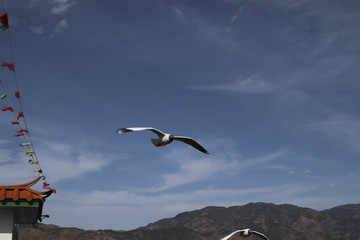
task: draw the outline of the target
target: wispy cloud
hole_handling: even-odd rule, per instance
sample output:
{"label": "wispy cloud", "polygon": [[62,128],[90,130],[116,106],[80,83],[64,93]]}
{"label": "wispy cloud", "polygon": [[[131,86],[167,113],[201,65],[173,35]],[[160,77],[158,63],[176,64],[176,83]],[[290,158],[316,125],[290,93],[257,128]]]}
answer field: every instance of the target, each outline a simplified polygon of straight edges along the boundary
{"label": "wispy cloud", "polygon": [[240,7],[239,7],[237,11],[235,13],[231,18],[231,22],[230,23],[231,25],[235,23],[235,21],[236,21],[241,18],[243,12],[248,6],[249,5],[245,5]]}
{"label": "wispy cloud", "polygon": [[359,121],[351,116],[345,114],[339,113],[334,113],[330,115],[325,120],[316,122],[309,125],[311,129],[317,131],[322,132],[326,136],[332,141],[337,143],[336,145],[346,149],[350,149],[360,153],[360,126]]}
{"label": "wispy cloud", "polygon": [[61,20],[57,25],[56,25],[54,29],[54,33],[59,33],[64,31],[69,28],[69,25],[66,19]]}
{"label": "wispy cloud", "polygon": [[215,25],[207,23],[204,19],[198,18],[194,20],[195,26],[197,26],[199,37],[202,38],[207,41],[211,41],[215,43],[225,49],[233,49],[237,47],[238,47],[238,43],[233,39],[232,38],[232,31],[230,27],[229,26],[219,25]]}
{"label": "wispy cloud", "polygon": [[[0,154],[1,158],[0,159],[0,163],[11,162],[13,159],[14,158],[12,153],[14,153],[9,149],[1,148],[0,150]],[[0,139],[0,144],[6,144],[9,142],[6,140]]]}
{"label": "wispy cloud", "polygon": [[[108,166],[114,159],[121,159],[124,157],[120,155],[115,156],[102,153],[94,152],[91,144],[80,144],[69,144],[58,141],[48,141],[37,142],[36,146],[36,150],[42,170],[50,183],[55,183],[59,181],[80,177],[88,173],[102,171],[104,167]],[[29,164],[23,152],[15,152],[8,149],[0,149],[2,175],[0,177],[2,184],[9,183],[13,184],[22,181],[26,182],[38,176],[32,171],[36,168]]]}
{"label": "wispy cloud", "polygon": [[[54,195],[52,201],[47,202],[47,207],[53,209],[60,225],[82,227],[82,222],[88,222],[87,227],[121,229],[129,230],[166,217],[172,217],[176,214],[186,211],[196,210],[208,206],[237,206],[251,202],[270,202],[279,204],[284,203],[298,204],[305,207],[325,208],[333,206],[341,200],[333,198],[331,200],[317,197],[308,198],[307,196],[318,189],[320,186],[312,184],[284,184],[280,185],[274,185],[265,187],[233,189],[229,188],[225,189],[209,188],[179,193],[165,194],[141,194],[128,191],[95,191],[88,193],[68,192],[61,195]],[[61,205],[68,206],[65,211],[60,211]],[[96,221],[89,223],[88,218],[96,218]],[[68,213],[72,213],[73,218],[69,222]],[[140,215],[144,217],[140,220],[136,217]],[[51,204],[56,204],[57,207],[52,208]],[[106,222],[103,226],[101,222]]]}
{"label": "wispy cloud", "polygon": [[44,33],[44,29],[43,26],[30,26],[30,28],[29,28],[31,32],[35,33],[36,34],[42,34]]}
{"label": "wispy cloud", "polygon": [[[32,131],[32,140],[42,169],[49,183],[53,184],[59,181],[81,177],[89,173],[100,172],[115,160],[121,160],[126,158],[120,153],[109,153],[103,149],[107,146],[102,139],[95,138],[79,130],[76,126],[56,124],[55,122],[48,122],[43,119],[31,122],[31,116],[28,123]],[[38,176],[33,172],[36,166],[30,165],[23,149],[19,148],[18,143],[11,144],[5,139],[0,139],[3,144],[0,144],[0,165],[1,171],[0,180],[4,184],[24,183]],[[66,136],[71,136],[71,143],[69,143]],[[98,151],[99,145],[101,149]]]}
{"label": "wispy cloud", "polygon": [[235,81],[226,83],[216,84],[209,86],[191,86],[190,88],[198,90],[216,90],[231,91],[243,93],[257,94],[270,93],[274,93],[282,89],[279,86],[266,81],[257,74],[256,74],[244,79],[245,78],[240,78]]}
{"label": "wispy cloud", "polygon": [[188,9],[181,9],[177,7],[173,6],[171,9],[172,13],[184,24],[190,26],[195,31],[195,35],[200,39],[205,42],[209,42],[214,43],[221,47],[225,49],[232,49],[238,46],[238,43],[232,39],[232,30],[230,26],[217,24],[212,24],[207,21],[203,18],[197,15],[191,11],[185,11]]}
{"label": "wispy cloud", "polygon": [[255,166],[262,166],[262,164],[265,168],[267,167],[266,164],[274,161],[288,156],[294,153],[290,150],[292,149],[284,148],[282,148],[270,153],[264,155],[259,157],[254,158],[250,158],[246,160],[241,162],[241,167],[244,168]]}
{"label": "wispy cloud", "polygon": [[0,139],[0,144],[9,143],[11,141],[4,139]]}
{"label": "wispy cloud", "polygon": [[236,168],[237,162],[235,159],[231,159],[204,157],[199,158],[199,157],[190,156],[180,151],[171,153],[173,159],[175,155],[178,166],[177,172],[164,174],[162,177],[163,181],[160,186],[147,191],[161,191],[177,187],[183,185],[206,180],[211,177],[217,174],[228,171],[232,169]]}
{"label": "wispy cloud", "polygon": [[57,5],[55,6],[51,9],[51,13],[59,15],[66,13],[70,7],[74,5],[75,3],[74,1],[66,0],[51,0],[52,4],[53,3]]}
{"label": "wispy cloud", "polygon": [[102,171],[102,169],[110,164],[113,159],[120,159],[124,157],[120,155],[115,156],[97,152],[94,152],[91,143],[88,144],[84,143],[75,145],[61,142],[49,141],[39,143],[38,150],[41,154],[41,164],[51,182],[55,182],[67,179],[76,178],[88,173]]}
{"label": "wispy cloud", "polygon": [[183,11],[179,8],[175,6],[172,6],[171,9],[173,14],[178,17],[184,20],[183,17],[184,19],[185,15]]}
{"label": "wispy cloud", "polygon": [[58,34],[63,32],[67,29],[71,27],[69,25],[67,19],[64,19],[59,22],[58,23],[55,27],[52,34],[50,35],[50,39],[51,38]]}
{"label": "wispy cloud", "polygon": [[27,159],[23,151],[18,151],[17,152],[18,148],[10,149],[12,148],[6,148],[0,145],[0,166],[1,170],[0,181],[2,185],[11,185],[24,183],[30,181],[38,176],[32,171],[36,169],[29,164]]}
{"label": "wispy cloud", "polygon": [[293,8],[297,8],[307,3],[308,2],[312,1],[310,0],[298,0],[300,1],[294,0],[285,1],[283,0],[276,0],[275,2],[277,5],[279,7],[293,9]]}
{"label": "wispy cloud", "polygon": [[271,162],[281,159],[291,154],[291,151],[287,149],[280,149],[271,153],[259,157],[244,159],[236,151],[232,150],[233,154],[228,151],[215,153],[217,154],[200,157],[183,149],[175,149],[165,156],[171,161],[175,161],[177,165],[177,170],[171,173],[166,173],[161,176],[161,182],[152,187],[149,187],[145,189],[136,189],[136,191],[145,192],[158,192],[197,182],[203,181],[216,178],[219,176],[233,174],[251,169],[256,166],[256,168],[265,168],[269,169],[268,166]]}

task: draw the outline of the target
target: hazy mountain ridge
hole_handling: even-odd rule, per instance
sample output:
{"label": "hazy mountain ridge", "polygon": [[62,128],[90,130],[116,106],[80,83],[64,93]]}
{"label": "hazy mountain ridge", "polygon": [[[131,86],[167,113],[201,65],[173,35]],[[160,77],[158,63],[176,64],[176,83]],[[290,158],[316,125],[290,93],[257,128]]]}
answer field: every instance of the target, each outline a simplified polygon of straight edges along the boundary
{"label": "hazy mountain ridge", "polygon": [[61,228],[54,225],[41,225],[37,228],[21,226],[19,229],[19,240],[36,239],[52,239],[56,240],[69,239],[98,239],[105,240],[120,239],[136,240],[153,239],[192,240],[199,239],[216,240],[238,229],[249,228],[262,232],[272,240],[279,239],[300,239],[304,240],[311,239],[323,240],[360,239],[360,204],[352,204],[335,207],[324,211],[319,211],[308,208],[304,208],[286,204],[277,205],[268,203],[250,203],[244,206],[224,207],[208,207],[198,210],[181,213],[172,218],[167,218],[130,231],[96,230],[92,230],[88,231],[75,228]]}

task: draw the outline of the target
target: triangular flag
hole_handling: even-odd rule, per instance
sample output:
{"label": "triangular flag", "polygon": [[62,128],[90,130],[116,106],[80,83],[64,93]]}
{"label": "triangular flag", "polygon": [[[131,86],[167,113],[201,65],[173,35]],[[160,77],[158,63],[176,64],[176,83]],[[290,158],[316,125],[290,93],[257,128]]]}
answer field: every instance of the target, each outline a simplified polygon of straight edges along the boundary
{"label": "triangular flag", "polygon": [[20,133],[24,132],[28,133],[28,130],[26,129],[21,129],[17,132]]}
{"label": "triangular flag", "polygon": [[8,20],[7,13],[6,13],[0,16],[1,25],[0,23],[0,28],[6,32],[7,33],[9,33],[9,29]]}
{"label": "triangular flag", "polygon": [[12,125],[20,125],[18,121],[11,121]]}
{"label": "triangular flag", "polygon": [[21,117],[24,118],[24,116],[23,112],[20,112],[19,110],[17,118],[18,121]]}
{"label": "triangular flag", "polygon": [[19,91],[15,91],[15,97],[20,98],[20,94]]}
{"label": "triangular flag", "polygon": [[3,99],[7,97],[7,94],[5,92],[4,94],[0,96],[0,99]]}
{"label": "triangular flag", "polygon": [[19,133],[14,135],[15,137],[24,136],[24,134],[23,133]]}
{"label": "triangular flag", "polygon": [[13,108],[9,106],[8,106],[6,107],[5,107],[0,110],[5,111],[6,111],[6,110],[14,112]]}
{"label": "triangular flag", "polygon": [[15,72],[14,65],[13,63],[9,63],[3,62],[1,66],[6,67],[10,68],[8,69]]}
{"label": "triangular flag", "polygon": [[29,151],[26,151],[26,155],[30,155],[33,156],[31,155],[36,153],[35,152],[31,150],[27,150]]}
{"label": "triangular flag", "polygon": [[51,189],[50,186],[49,188],[50,184],[46,182],[43,183],[43,188],[46,189],[51,190]]}
{"label": "triangular flag", "polygon": [[29,143],[24,143],[20,144],[20,146],[31,146],[33,144]]}

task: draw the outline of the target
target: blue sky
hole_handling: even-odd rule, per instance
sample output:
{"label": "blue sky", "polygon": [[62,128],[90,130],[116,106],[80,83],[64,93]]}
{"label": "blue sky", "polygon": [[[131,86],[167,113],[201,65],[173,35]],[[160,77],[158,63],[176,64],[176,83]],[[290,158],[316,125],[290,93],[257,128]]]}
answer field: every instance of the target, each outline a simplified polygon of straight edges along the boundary
{"label": "blue sky", "polygon": [[[360,182],[359,172],[360,140],[359,84],[360,32],[360,1],[312,0],[210,0],[205,1],[169,0],[96,1],[92,0],[20,0],[7,2],[15,67],[25,114],[34,147],[48,182],[59,192],[46,201],[43,211],[51,216],[45,223],[89,229],[129,230],[166,217],[208,206],[232,206],[255,202],[288,203],[320,210],[343,204],[359,202]],[[36,178],[33,166],[29,165],[18,140],[12,137],[14,131],[7,112],[0,112],[0,179],[2,185],[24,183]],[[175,142],[163,148],[156,148],[149,142],[154,133],[146,131],[116,135],[116,128],[150,126],[173,134],[193,137],[211,153],[206,155],[180,142]],[[7,37],[4,32],[0,38],[1,61],[9,61],[11,55]],[[12,73],[3,67],[0,71],[3,84],[10,90],[14,85]]]}

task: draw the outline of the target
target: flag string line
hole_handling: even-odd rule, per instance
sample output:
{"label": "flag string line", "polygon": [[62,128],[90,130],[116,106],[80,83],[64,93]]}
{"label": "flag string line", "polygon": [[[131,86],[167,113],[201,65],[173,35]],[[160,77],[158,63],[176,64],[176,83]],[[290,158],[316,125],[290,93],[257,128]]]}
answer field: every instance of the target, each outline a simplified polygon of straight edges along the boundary
{"label": "flag string line", "polygon": [[[18,120],[22,118],[25,128],[22,128],[21,121],[16,121],[19,128],[18,134],[23,133],[22,135],[24,138],[25,143],[19,145],[27,148],[26,155],[30,157],[29,163],[34,164],[35,162],[36,170],[33,172],[39,172],[42,180],[46,180],[46,178],[39,161],[33,144],[28,126],[23,109],[23,107],[18,80],[14,66],[15,64],[14,54],[11,35],[10,26],[8,29],[8,40],[12,64],[14,69],[12,69],[16,88],[15,94],[17,93],[19,95],[15,95],[18,99],[19,106],[22,114],[20,117],[20,111],[18,117],[13,110],[14,119]],[[5,87],[3,83],[0,78],[1,86],[6,95],[6,97],[10,107],[13,108],[14,106],[11,101]],[[4,4],[5,14],[7,14],[7,0],[4,0]],[[44,189],[46,185],[48,189],[48,183],[44,182]],[[10,67],[9,68],[11,71]]]}
{"label": "flag string line", "polygon": [[[29,132],[27,127],[26,124],[24,129],[24,127],[22,127],[21,121],[13,121],[17,123],[12,124],[14,125],[18,125],[19,131],[18,129],[18,134],[23,133],[25,128],[27,131],[26,134],[19,135],[19,136],[23,136],[24,140],[25,143],[29,142],[31,145],[32,147],[32,142],[30,138]],[[14,109],[14,105],[13,105],[11,100],[9,97],[8,92],[4,84],[3,83],[1,77],[0,80],[0,84],[3,91],[6,96],[5,98],[6,98],[9,105],[12,109]],[[33,161],[37,161],[39,164],[35,164],[38,166],[37,169],[42,171],[41,168],[40,164],[38,160],[39,159],[36,159],[36,155],[31,155],[33,156],[29,156]],[[25,147],[29,150],[31,150],[35,152],[34,148],[31,149],[30,146],[26,146],[25,144],[24,148]],[[14,119],[19,120],[14,111],[13,113]],[[26,136],[28,136],[29,139],[28,140]]]}

